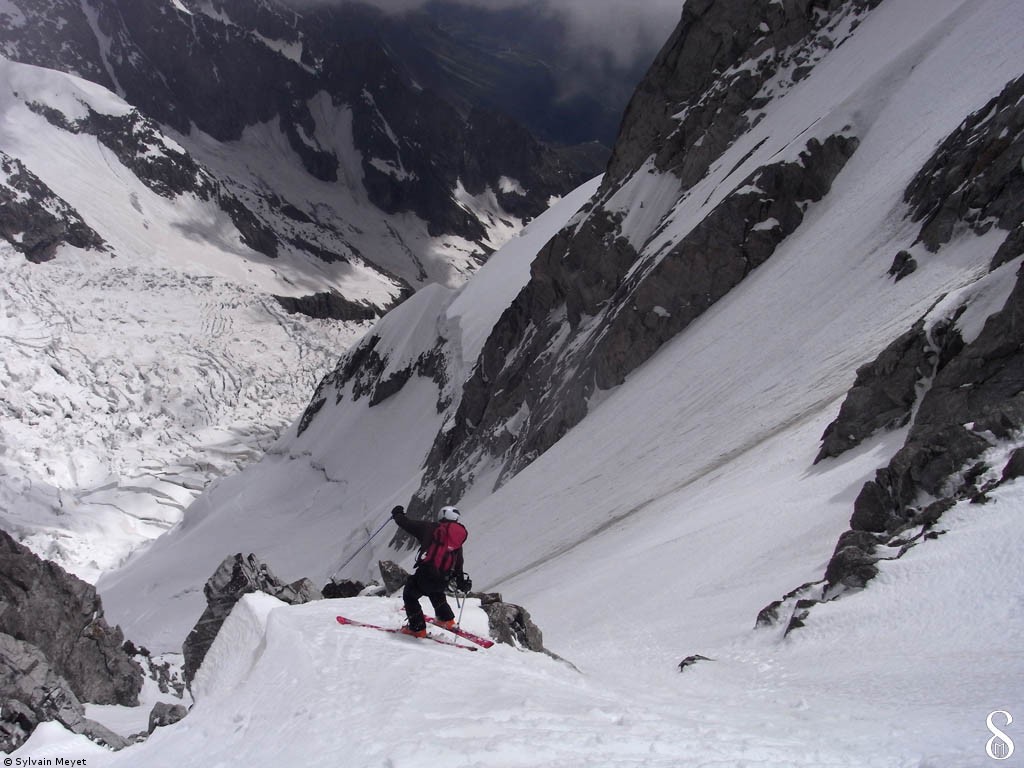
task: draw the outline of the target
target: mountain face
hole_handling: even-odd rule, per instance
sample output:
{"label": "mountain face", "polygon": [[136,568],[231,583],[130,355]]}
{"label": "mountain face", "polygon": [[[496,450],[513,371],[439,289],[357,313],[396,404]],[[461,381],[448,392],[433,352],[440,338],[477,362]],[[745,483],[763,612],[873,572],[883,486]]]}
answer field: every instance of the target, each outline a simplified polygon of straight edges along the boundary
{"label": "mountain face", "polygon": [[61,243],[84,249],[101,249],[104,244],[103,238],[84,222],[79,214],[17,159],[0,152],[0,211],[0,224],[4,237],[31,262],[36,263],[50,260]]}
{"label": "mountain face", "polygon": [[[186,551],[196,573],[209,573],[225,555],[215,545],[249,522],[245,509],[267,520],[259,552],[288,578],[309,575],[306,562],[320,562],[324,579],[341,569],[362,577],[382,555],[407,545],[399,537],[364,545],[390,507],[399,502],[427,517],[443,502],[477,510],[474,544],[487,554],[481,576],[492,585],[523,584],[544,604],[543,578],[566,563],[590,574],[582,554],[621,529],[640,535],[638,519],[657,515],[673,531],[737,500],[709,501],[701,493],[778,441],[810,457],[790,478],[794,489],[756,500],[738,519],[789,552],[791,536],[813,539],[798,569],[743,615],[750,624],[759,607],[800,583],[823,585],[821,568],[843,530],[872,534],[891,534],[919,514],[884,476],[872,507],[836,490],[808,489],[819,478],[809,467],[819,451],[823,470],[861,488],[865,450],[840,452],[861,440],[881,452],[910,422],[930,414],[935,373],[981,339],[975,327],[1004,308],[1020,248],[1015,83],[1021,72],[1000,1],[974,7],[951,0],[924,20],[899,2],[765,2],[755,6],[724,1],[690,4],[630,104],[607,174],[536,221],[458,292],[437,286],[416,295],[372,328],[319,384],[304,413],[259,462],[260,483],[227,478],[197,501],[182,525],[103,585],[125,625],[168,641],[188,620],[142,628],[130,595],[141,584],[153,584],[178,616],[201,612],[184,593],[191,581],[173,566]],[[942,444],[945,455],[926,484],[906,485],[925,497],[988,449],[1006,451],[1015,430],[1005,426],[950,443],[945,426],[893,472],[915,478]],[[783,516],[785,505],[820,505],[831,523],[827,534],[766,529],[761,506]],[[965,357],[986,371],[1000,369],[994,336],[989,351]],[[993,67],[971,42],[980,38],[1006,52]],[[990,424],[982,406],[949,414]],[[961,371],[947,387],[951,398],[970,382]],[[994,403],[1012,394],[1011,375],[991,395]],[[683,537],[664,550],[694,555]],[[847,581],[838,561],[825,580]],[[577,592],[582,605],[598,611],[592,595]],[[947,81],[950,67],[962,73],[955,89]],[[289,572],[292,548],[305,553]]]}
{"label": "mountain face", "polygon": [[[415,286],[432,278],[418,261],[426,257],[421,246],[394,233],[386,249],[402,255],[367,257],[370,247],[337,210],[335,221],[312,201],[283,197],[268,167],[254,180],[218,167],[210,149],[239,141],[258,125],[278,133],[296,162],[312,179],[341,187],[387,214],[411,213],[423,221],[430,237],[456,236],[472,243],[478,258],[497,245],[494,229],[511,226],[499,219],[528,218],[543,210],[550,198],[564,193],[595,172],[595,159],[578,150],[558,150],[539,143],[523,127],[494,110],[474,109],[465,115],[416,83],[390,54],[378,29],[384,17],[372,8],[354,5],[297,12],[284,4],[260,1],[237,3],[116,2],[65,0],[42,3],[6,2],[0,48],[8,59],[76,74],[116,92],[157,125],[174,130],[193,162],[207,166],[225,188],[222,203],[254,250],[273,258],[285,250],[327,260],[365,261],[379,270],[377,280],[394,283],[393,272]],[[486,214],[473,210],[477,198],[492,200]]]}
{"label": "mountain face", "polygon": [[[629,106],[603,185],[583,216],[544,248],[533,265],[531,280],[494,329],[462,398],[452,429],[433,447],[425,484],[414,503],[429,509],[434,495],[461,497],[482,443],[500,465],[499,485],[526,466],[586,416],[591,397],[621,384],[624,378],[769,258],[779,244],[798,229],[809,206],[827,196],[832,183],[860,143],[852,125],[807,127],[770,155],[762,151],[771,139],[765,136],[731,169],[732,189],[723,192],[718,184],[699,202],[694,187],[709,176],[712,164],[743,135],[750,136],[769,104],[782,98],[816,63],[841,44],[875,4],[858,2],[767,4],[758,15],[744,3],[687,3],[681,22],[656,59]],[[683,229],[677,224],[683,202],[703,206],[700,222]],[[508,422],[524,411],[530,415],[508,441]]]}
{"label": "mountain face", "polygon": [[[816,204],[827,200],[832,184],[858,150],[861,134],[872,127],[854,110],[810,122],[771,155],[762,150],[778,136],[755,134],[771,107],[850,38],[878,4],[873,2],[767,4],[761,17],[741,3],[687,3],[681,23],[656,60],[631,103],[602,186],[580,214],[536,254],[529,281],[494,326],[460,394],[439,399],[438,408],[452,414],[432,445],[412,508],[427,515],[444,500],[465,498],[484,477],[496,490],[535,461],[587,416],[594,399],[614,388],[772,256]],[[862,371],[836,422],[826,431],[820,458],[835,456],[876,431],[913,423],[905,447],[864,487],[853,508],[850,534],[841,539],[817,595],[825,600],[869,580],[885,547],[906,546],[911,534],[923,537],[958,498],[972,498],[1017,475],[1008,465],[1005,445],[1024,425],[1019,408],[1015,318],[1017,288],[991,307],[991,322],[965,342],[958,321],[977,294],[948,299]],[[907,218],[921,227],[912,244],[925,259],[963,232],[1000,232],[986,285],[1013,284],[1005,266],[1022,256],[1020,79],[1016,80],[949,134],[906,187]],[[364,357],[377,339],[372,336],[337,371],[331,385],[339,391],[352,379],[354,397],[371,392],[371,405],[388,398],[419,368],[408,368],[404,378],[380,380],[386,357],[373,350],[376,367],[367,368]],[[728,191],[719,172],[724,152],[739,144],[750,146],[728,173]],[[903,250],[889,273],[901,279],[913,271],[916,260]],[[697,204],[702,214],[680,227],[681,210]]]}
{"label": "mountain face", "polygon": [[477,101],[450,102],[417,80],[412,66],[393,54],[395,29],[410,22],[355,3],[297,11],[282,1],[207,2],[74,0],[2,0],[0,9],[0,244],[4,280],[3,389],[11,394],[0,405],[0,487],[5,525],[35,549],[89,580],[174,523],[201,487],[257,456],[302,409],[312,388],[368,323],[430,283],[458,286],[529,219],[598,170],[605,157],[591,145],[557,148],[538,141],[517,121]]}
{"label": "mountain face", "polygon": [[[608,173],[568,195],[502,248],[462,288],[428,285],[379,320],[320,381],[305,411],[251,468],[212,483],[165,536],[99,583],[106,610],[134,637],[157,649],[177,648],[203,611],[202,582],[233,551],[255,552],[285,580],[373,575],[381,559],[412,560],[412,554],[388,526],[395,503],[429,517],[442,502],[459,505],[468,528],[467,565],[478,588],[514,596],[544,628],[545,645],[586,672],[602,693],[593,707],[573,675],[564,700],[587,712],[581,724],[552,711],[557,741],[587,745],[561,762],[661,760],[665,764],[976,764],[985,746],[985,712],[1021,698],[1021,616],[1011,597],[1022,592],[1020,347],[1021,163],[1020,83],[1024,46],[1017,0],[884,0],[877,2],[691,2],[630,107]],[[261,713],[243,693],[302,690],[301,718],[326,669],[349,683],[370,730],[421,659],[365,634],[331,635],[334,603],[304,609],[241,611],[232,623],[244,641],[213,645],[211,705],[193,710],[200,726],[180,730],[183,755],[219,738],[225,755],[251,749],[280,758],[280,705]],[[438,654],[438,675],[457,668],[470,696],[452,721],[458,759],[467,757],[464,717],[476,718],[480,759],[508,746],[508,712],[526,713],[523,754],[532,755],[538,685],[557,674],[530,667],[530,691],[493,698],[503,658],[488,655],[479,670]],[[434,694],[402,701],[411,738],[397,747],[337,730],[288,754],[398,755],[419,754],[438,734]],[[351,603],[374,623],[397,623],[394,603]],[[640,749],[612,756],[605,739],[610,722]],[[331,690],[329,707],[343,719],[353,699]],[[237,728],[253,712],[267,728]],[[311,653],[294,657],[295,638],[305,638]],[[352,672],[352,658],[375,662]]]}

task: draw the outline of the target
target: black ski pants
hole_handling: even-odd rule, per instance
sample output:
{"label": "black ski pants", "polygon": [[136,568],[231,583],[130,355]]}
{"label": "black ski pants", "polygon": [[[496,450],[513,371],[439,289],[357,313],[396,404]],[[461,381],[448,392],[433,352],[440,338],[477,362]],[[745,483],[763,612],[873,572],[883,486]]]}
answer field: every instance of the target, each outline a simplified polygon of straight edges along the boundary
{"label": "black ski pants", "polygon": [[420,598],[424,596],[428,597],[434,609],[436,618],[445,621],[454,619],[454,613],[447,601],[445,594],[447,580],[433,568],[420,566],[407,580],[403,592],[403,600],[410,629],[417,631],[425,628],[425,617],[419,602]]}

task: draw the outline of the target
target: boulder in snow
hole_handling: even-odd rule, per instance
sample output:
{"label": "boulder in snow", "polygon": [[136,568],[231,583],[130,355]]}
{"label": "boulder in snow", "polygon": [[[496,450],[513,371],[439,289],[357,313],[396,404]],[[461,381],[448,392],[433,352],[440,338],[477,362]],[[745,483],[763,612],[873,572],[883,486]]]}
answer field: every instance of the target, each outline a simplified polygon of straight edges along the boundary
{"label": "boulder in snow", "polygon": [[497,642],[540,652],[545,652],[541,630],[532,620],[528,611],[519,605],[502,602],[499,594],[496,600],[489,600],[485,594],[481,600],[481,607],[488,616],[489,630],[490,636]]}
{"label": "boulder in snow", "polygon": [[359,595],[367,586],[361,582],[347,579],[337,581],[333,580],[323,587],[322,594],[325,599],[347,598]]}
{"label": "boulder in snow", "polygon": [[391,595],[403,588],[409,575],[402,567],[392,561],[379,561],[378,565],[380,570],[384,588],[386,594]]}
{"label": "boulder in snow", "polygon": [[149,718],[148,729],[148,733],[151,735],[156,728],[173,724],[181,720],[187,715],[188,711],[183,705],[164,702],[157,702],[151,711]]}

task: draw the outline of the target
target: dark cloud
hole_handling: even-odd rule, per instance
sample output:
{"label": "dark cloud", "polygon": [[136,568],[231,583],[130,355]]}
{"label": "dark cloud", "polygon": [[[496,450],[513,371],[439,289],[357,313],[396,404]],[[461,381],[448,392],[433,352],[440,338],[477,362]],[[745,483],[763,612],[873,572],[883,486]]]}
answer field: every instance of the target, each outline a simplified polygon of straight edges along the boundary
{"label": "dark cloud", "polygon": [[546,0],[547,11],[565,18],[571,43],[581,49],[594,49],[609,53],[617,64],[629,66],[638,56],[650,58],[668,38],[680,18],[683,3],[679,0]]}
{"label": "dark cloud", "polygon": [[[534,12],[548,15],[564,24],[569,44],[582,52],[595,51],[611,57],[612,61],[621,66],[633,65],[638,57],[651,58],[669,36],[680,18],[683,0],[448,0],[453,3],[496,10],[514,7],[530,8]],[[391,13],[402,13],[422,7],[430,0],[362,0]],[[296,5],[327,5],[339,3],[344,0],[289,0]]]}

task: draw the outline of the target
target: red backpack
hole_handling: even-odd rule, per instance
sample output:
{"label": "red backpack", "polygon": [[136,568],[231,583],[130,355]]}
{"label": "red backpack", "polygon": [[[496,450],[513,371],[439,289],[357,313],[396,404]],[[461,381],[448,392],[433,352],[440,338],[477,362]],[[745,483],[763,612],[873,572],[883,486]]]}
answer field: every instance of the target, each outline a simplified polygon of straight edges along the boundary
{"label": "red backpack", "polygon": [[421,552],[418,563],[432,565],[443,576],[448,576],[456,562],[456,554],[468,537],[468,531],[461,523],[453,521],[443,521],[438,524],[434,532],[429,546]]}

